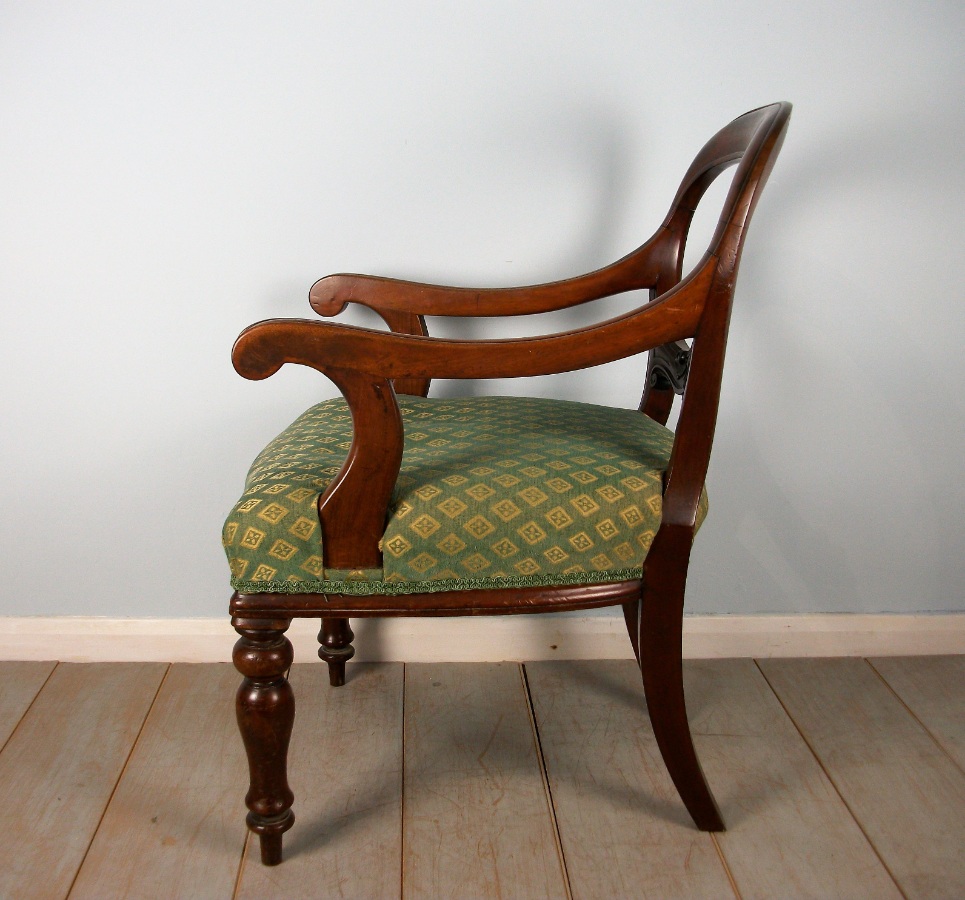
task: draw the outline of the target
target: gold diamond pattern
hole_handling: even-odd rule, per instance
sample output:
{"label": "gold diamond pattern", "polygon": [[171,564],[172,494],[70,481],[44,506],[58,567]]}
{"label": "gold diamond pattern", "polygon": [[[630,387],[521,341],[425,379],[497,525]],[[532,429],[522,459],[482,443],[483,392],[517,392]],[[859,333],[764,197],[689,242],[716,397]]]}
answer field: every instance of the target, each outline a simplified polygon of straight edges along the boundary
{"label": "gold diamond pattern", "polygon": [[[262,451],[250,470],[244,494],[224,525],[223,540],[236,590],[336,591],[332,584],[351,584],[353,594],[444,581],[490,588],[511,577],[515,583],[554,583],[554,579],[608,580],[631,576],[640,566],[659,526],[663,475],[672,445],[672,433],[635,411],[539,399],[499,397],[441,400],[399,396],[406,434],[404,455],[382,542],[383,570],[364,570],[364,578],[324,569],[317,505],[320,494],[340,469],[352,440],[351,417],[342,399],[322,402],[308,411]],[[703,498],[698,520],[706,510]]]}
{"label": "gold diamond pattern", "polygon": [[450,556],[457,554],[466,548],[467,544],[454,533],[449,533],[444,539],[436,544],[436,547]]}
{"label": "gold diamond pattern", "polygon": [[491,509],[503,522],[507,522],[520,515],[523,511],[511,500],[505,499],[491,505]]}
{"label": "gold diamond pattern", "polygon": [[441,503],[437,504],[437,508],[450,518],[455,518],[465,511],[469,506],[456,497],[449,497]]}
{"label": "gold diamond pattern", "polygon": [[485,500],[495,495],[496,491],[488,485],[480,483],[464,491],[474,500],[480,502]]}
{"label": "gold diamond pattern", "polygon": [[410,528],[423,538],[427,538],[441,527],[440,523],[436,519],[426,514],[422,514],[411,523]]}

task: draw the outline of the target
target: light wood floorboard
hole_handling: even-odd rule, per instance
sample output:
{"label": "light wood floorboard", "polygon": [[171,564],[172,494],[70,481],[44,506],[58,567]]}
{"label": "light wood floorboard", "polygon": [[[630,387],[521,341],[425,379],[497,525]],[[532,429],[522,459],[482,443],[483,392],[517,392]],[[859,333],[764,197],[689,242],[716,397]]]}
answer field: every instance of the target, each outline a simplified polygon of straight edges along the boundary
{"label": "light wood floorboard", "polygon": [[350,664],[345,688],[330,689],[324,664],[299,664],[291,670],[297,710],[290,760],[297,822],[285,837],[285,863],[263,868],[243,825],[247,769],[234,718],[234,695],[241,678],[228,664],[0,664],[0,797],[8,826],[0,853],[0,898],[113,898],[504,897],[894,897],[898,886],[906,897],[965,897],[965,778],[960,757],[965,659],[958,657],[905,659],[713,660],[685,663],[688,707],[698,750],[729,829],[713,838],[694,829],[666,774],[649,729],[638,672],[630,661],[426,665]]}
{"label": "light wood floorboard", "polygon": [[528,663],[527,673],[573,898],[631,897],[678,898],[735,896],[711,837],[695,829],[677,795],[659,753],[647,715],[639,671],[632,660]]}
{"label": "light wood floorboard", "polygon": [[295,795],[296,826],[285,835],[284,864],[272,868],[261,865],[257,839],[249,840],[237,897],[241,898],[285,897],[294,900],[319,898],[394,898],[401,893],[402,735],[403,664],[350,664],[345,687],[334,690],[329,687],[327,666],[300,663],[292,668],[291,681],[296,700],[296,718],[290,753],[290,782]]}
{"label": "light wood floorboard", "polygon": [[519,665],[512,663],[483,664],[419,664],[406,666],[405,703],[405,782],[403,848],[403,893],[406,898],[473,897],[564,898],[565,884]]}
{"label": "light wood floorboard", "polygon": [[926,657],[898,657],[876,658],[869,661],[941,746],[960,767],[965,771],[965,656],[930,656]]}
{"label": "light wood floorboard", "polygon": [[860,659],[827,659],[819,660],[762,660],[761,668],[787,710],[808,741],[846,803],[907,897],[965,897],[965,784],[962,772],[904,707],[865,660]]}
{"label": "light wood floorboard", "polygon": [[226,664],[174,664],[169,671],[70,894],[72,899],[120,896],[127,898],[190,897],[194,900],[229,897],[235,885],[245,834],[243,792],[237,789],[247,781],[247,767],[230,700],[240,680],[233,667]]}
{"label": "light wood floorboard", "polygon": [[721,807],[728,830],[716,836],[742,898],[804,897],[823,898],[897,898],[901,895],[866,838],[752,660],[685,662],[685,685],[692,730],[703,768]]}
{"label": "light wood floorboard", "polygon": [[55,667],[56,662],[9,662],[0,664],[0,750],[4,746]]}
{"label": "light wood floorboard", "polygon": [[105,663],[93,665],[59,664],[0,754],[0,808],[4,809],[5,840],[0,841],[0,898],[64,898],[86,853],[168,666],[160,663]]}

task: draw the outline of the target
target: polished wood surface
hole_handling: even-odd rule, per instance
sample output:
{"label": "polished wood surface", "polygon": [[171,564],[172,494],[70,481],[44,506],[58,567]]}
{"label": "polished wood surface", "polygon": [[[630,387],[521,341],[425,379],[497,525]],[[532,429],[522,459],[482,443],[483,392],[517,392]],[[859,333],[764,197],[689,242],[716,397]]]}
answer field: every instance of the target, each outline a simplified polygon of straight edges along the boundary
{"label": "polished wood surface", "polygon": [[345,666],[348,660],[352,658],[355,652],[351,642],[355,637],[347,618],[339,617],[328,617],[322,619],[322,623],[318,638],[320,646],[318,652],[319,657],[328,664],[330,675],[330,685],[336,688],[345,684]]}
{"label": "polished wood surface", "polygon": [[252,621],[235,618],[233,624],[241,636],[235,646],[233,656],[235,667],[245,676],[236,696],[236,714],[249,762],[250,786],[245,801],[249,810],[247,821],[249,829],[260,837],[262,862],[269,866],[282,862],[282,834],[294,824],[294,815],[291,809],[294,797],[287,780],[287,753],[295,715],[294,696],[287,678],[293,659],[292,645],[284,635],[289,623],[269,620]]}
{"label": "polished wood surface", "polygon": [[[733,295],[748,223],[780,149],[789,123],[791,104],[777,103],[743,114],[712,137],[687,169],[666,218],[650,239],[619,261],[594,272],[548,284],[504,289],[455,288],[358,275],[333,275],[315,282],[309,299],[321,316],[336,316],[349,302],[368,306],[382,317],[390,332],[314,320],[275,319],[253,324],[238,337],[231,356],[237,372],[249,379],[265,379],[287,364],[307,365],[327,376],[345,397],[353,418],[353,439],[345,464],[317,502],[324,563],[330,569],[367,569],[381,566],[380,542],[401,463],[405,435],[395,393],[425,394],[432,378],[512,378],[579,370],[650,351],[640,411],[664,423],[678,394],[682,402],[664,486],[662,520],[638,579],[619,585],[371,596],[255,594],[233,596],[230,608],[240,635],[235,664],[246,678],[237,704],[251,768],[249,827],[261,837],[263,857],[271,865],[281,860],[281,835],[293,822],[284,756],[294,707],[277,643],[293,617],[316,616],[323,619],[320,655],[329,665],[332,685],[345,683],[345,663],[352,653],[348,616],[505,614],[621,605],[641,671],[656,740],[680,796],[698,829],[723,830],[723,819],[702,772],[688,725],[681,666],[681,629],[687,571],[713,441]],[[492,340],[445,339],[428,336],[425,316],[514,316],[559,310],[638,288],[649,290],[649,301],[637,309],[591,326],[535,337]],[[730,166],[737,166],[714,235],[694,271],[682,277],[683,257],[694,212],[711,183]]]}

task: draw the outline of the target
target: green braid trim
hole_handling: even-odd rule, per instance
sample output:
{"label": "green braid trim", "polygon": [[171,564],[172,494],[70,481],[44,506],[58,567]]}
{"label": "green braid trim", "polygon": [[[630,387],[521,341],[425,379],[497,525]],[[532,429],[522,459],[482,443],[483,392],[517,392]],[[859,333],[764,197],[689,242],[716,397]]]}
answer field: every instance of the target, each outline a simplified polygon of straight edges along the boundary
{"label": "green braid trim", "polygon": [[292,594],[333,594],[353,596],[380,595],[397,595],[454,591],[561,586],[631,581],[642,577],[641,567],[605,572],[587,572],[525,576],[433,580],[429,581],[395,582],[332,581],[320,580],[255,581],[232,579],[231,586],[238,592],[244,594],[275,593]]}

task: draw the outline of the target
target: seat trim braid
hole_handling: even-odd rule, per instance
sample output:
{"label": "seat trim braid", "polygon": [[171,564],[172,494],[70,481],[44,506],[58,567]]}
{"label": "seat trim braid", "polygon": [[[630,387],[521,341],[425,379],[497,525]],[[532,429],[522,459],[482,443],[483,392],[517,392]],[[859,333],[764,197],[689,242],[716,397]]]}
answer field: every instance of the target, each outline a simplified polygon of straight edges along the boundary
{"label": "seat trim braid", "polygon": [[612,606],[637,601],[640,597],[643,583],[637,571],[635,579],[605,583],[541,587],[506,587],[476,590],[457,590],[445,592],[369,595],[298,593],[251,593],[237,592],[231,597],[230,610],[235,618],[307,617],[344,616],[349,614],[353,617],[418,615],[455,616],[522,614],[549,611],[567,611]]}
{"label": "seat trim braid", "polygon": [[[537,588],[560,586],[574,586],[627,581],[641,578],[641,565],[629,568],[606,572],[548,573],[542,575],[477,578],[446,579],[427,581],[388,581],[359,579],[352,581],[351,572],[345,580],[292,581],[272,582],[232,579],[232,587],[241,594],[338,594],[346,596],[424,594],[460,591]],[[358,570],[364,572],[382,570]]]}

